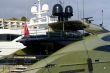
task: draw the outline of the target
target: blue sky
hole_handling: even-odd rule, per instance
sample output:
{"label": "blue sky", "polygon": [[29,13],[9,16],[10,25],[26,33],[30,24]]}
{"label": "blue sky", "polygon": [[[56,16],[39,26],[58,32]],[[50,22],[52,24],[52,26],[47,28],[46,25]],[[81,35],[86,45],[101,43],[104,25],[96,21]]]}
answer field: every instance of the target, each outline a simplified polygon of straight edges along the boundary
{"label": "blue sky", "polygon": [[[19,18],[23,16],[25,16],[29,18],[33,17],[33,16],[30,11],[32,5],[38,1],[36,0],[0,0],[0,18],[8,18],[15,17]],[[108,30],[110,27],[110,23],[109,18],[110,20],[110,13],[109,15],[110,11],[109,7],[110,1],[108,0],[85,0],[83,1],[85,1],[84,10],[85,8],[85,17],[91,17],[89,16],[95,17],[92,19],[94,19],[93,23],[100,24],[102,19],[101,14],[102,16],[102,12],[101,12],[103,8],[103,14],[104,18],[103,16],[104,21],[104,25]],[[82,2],[83,0],[65,0],[61,0],[64,1],[64,8],[67,5],[71,5],[73,7],[74,15],[72,18],[73,19],[78,19],[82,18],[83,10],[82,12],[83,6],[82,8],[83,4],[82,6],[83,3]],[[58,3],[58,0],[42,0],[42,3],[48,3],[50,8],[50,13],[52,10],[52,8],[55,3]]]}

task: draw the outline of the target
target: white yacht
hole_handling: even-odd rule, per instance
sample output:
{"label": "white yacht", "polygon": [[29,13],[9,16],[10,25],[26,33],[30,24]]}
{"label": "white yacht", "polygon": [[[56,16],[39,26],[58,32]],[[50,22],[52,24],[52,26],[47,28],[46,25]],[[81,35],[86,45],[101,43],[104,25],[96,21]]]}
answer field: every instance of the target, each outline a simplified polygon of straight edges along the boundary
{"label": "white yacht", "polygon": [[[22,43],[18,42],[15,42],[18,40],[22,38],[22,36],[20,36],[15,39],[11,41],[7,41],[9,40],[6,41],[6,38],[3,42],[3,38],[1,42],[0,40],[0,59],[5,57],[6,56],[10,55],[16,52],[17,51],[22,49],[26,47],[26,45],[25,47]],[[4,36],[4,38],[5,38],[5,37]]]}
{"label": "white yacht", "polygon": [[18,40],[22,38],[23,38],[21,30],[9,29],[1,28],[0,31],[0,59],[1,59],[16,52],[17,51],[22,49],[26,47],[27,46],[25,46],[21,43],[16,41]]}
{"label": "white yacht", "polygon": [[25,48],[25,46],[21,43],[17,42],[13,42],[12,41],[8,42],[0,42],[0,58],[2,58],[6,56],[10,55],[21,49]]}

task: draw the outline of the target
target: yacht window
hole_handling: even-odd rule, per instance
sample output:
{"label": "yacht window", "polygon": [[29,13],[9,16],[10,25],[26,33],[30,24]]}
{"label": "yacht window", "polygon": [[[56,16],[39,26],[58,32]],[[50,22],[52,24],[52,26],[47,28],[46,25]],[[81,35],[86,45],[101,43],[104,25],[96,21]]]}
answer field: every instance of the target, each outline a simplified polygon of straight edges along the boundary
{"label": "yacht window", "polygon": [[18,37],[19,35],[7,34],[0,34],[0,41],[11,41]]}
{"label": "yacht window", "polygon": [[108,35],[101,38],[103,39],[101,40],[108,41],[110,42],[110,35]]}
{"label": "yacht window", "polygon": [[96,48],[95,50],[99,51],[110,52],[110,45],[104,45],[106,46],[101,46]]}
{"label": "yacht window", "polygon": [[84,72],[86,70],[84,69],[79,69],[75,70],[71,70],[59,72],[60,73],[75,73]]}

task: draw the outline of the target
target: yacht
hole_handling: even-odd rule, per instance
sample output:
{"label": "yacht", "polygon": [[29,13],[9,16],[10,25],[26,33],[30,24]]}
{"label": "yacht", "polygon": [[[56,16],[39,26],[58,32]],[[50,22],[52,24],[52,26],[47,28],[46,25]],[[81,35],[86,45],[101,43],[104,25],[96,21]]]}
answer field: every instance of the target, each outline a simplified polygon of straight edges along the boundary
{"label": "yacht", "polygon": [[[58,16],[58,21],[60,22],[56,22],[48,24],[53,30],[55,32],[47,32],[46,35],[41,35],[31,36],[27,38],[24,38],[20,41],[25,45],[32,45],[27,48],[30,48],[33,44],[33,46],[35,46],[30,49],[37,53],[36,54],[44,55],[48,55],[48,57],[41,59],[43,60],[37,60],[39,61],[35,63],[22,72],[23,73],[105,73],[110,72],[110,50],[110,33],[107,29],[106,31],[102,26],[93,25],[90,21],[89,23],[84,21],[78,21],[72,20],[74,21],[68,21],[67,17],[68,18],[70,18],[72,14],[71,6],[67,6],[65,9],[65,13],[67,13],[67,15],[62,13],[62,6],[59,4],[55,4],[53,8],[53,15]],[[65,18],[66,15],[67,18]],[[38,57],[39,56],[35,57],[38,58]],[[81,32],[82,29],[82,34]],[[65,16],[63,16],[64,14]],[[66,21],[63,21],[64,20]]]}
{"label": "yacht", "polygon": [[[62,12],[63,10],[59,8],[62,8],[60,4],[56,4],[53,11],[52,16],[56,18],[52,18],[47,15],[48,9],[49,11],[49,6],[46,4],[45,4],[41,6],[41,0],[38,0],[38,4],[34,4],[36,5],[32,6],[31,11],[35,16],[35,17],[30,19],[30,23],[28,24],[27,24],[29,31],[30,34],[30,28],[36,30],[36,32],[35,30],[36,35],[30,35],[27,37],[25,37],[19,40],[19,42],[23,43],[23,44],[28,47],[25,49],[23,49],[30,52],[27,54],[42,55],[49,55],[63,47],[69,44],[74,41],[80,40],[81,39],[83,34],[76,30],[81,30],[87,26],[87,25],[82,22],[83,21],[76,20],[72,21],[68,21],[69,17],[70,19],[72,15],[73,17],[73,10],[71,6],[67,6],[66,9],[67,12],[65,14]],[[56,10],[57,8],[58,6],[58,10]]]}
{"label": "yacht", "polygon": [[[10,55],[14,53],[19,50],[26,48],[27,47],[22,44],[22,43],[16,41],[18,40],[22,38],[23,38],[22,32],[23,31],[19,29],[18,31],[18,29],[6,28],[3,26],[2,28],[1,26],[0,33],[0,59],[1,59]],[[17,26],[17,25],[16,24],[16,26]]]}
{"label": "yacht", "polygon": [[[16,51],[26,48],[26,46],[23,45],[22,43],[16,41],[22,38],[23,36],[20,36],[12,40],[11,37],[13,37],[14,38],[13,35],[9,34],[8,35],[2,35],[4,37],[0,38],[2,40],[0,41],[0,59],[6,57],[12,54],[14,54]],[[0,34],[1,35],[1,34]],[[1,37],[1,36],[0,36]]]}

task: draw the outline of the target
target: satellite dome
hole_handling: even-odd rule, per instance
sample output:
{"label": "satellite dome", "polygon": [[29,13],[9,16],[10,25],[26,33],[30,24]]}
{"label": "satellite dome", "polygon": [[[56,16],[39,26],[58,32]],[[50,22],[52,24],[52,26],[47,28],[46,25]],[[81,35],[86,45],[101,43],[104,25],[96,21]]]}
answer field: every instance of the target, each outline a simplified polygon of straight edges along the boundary
{"label": "satellite dome", "polygon": [[61,4],[55,4],[53,7],[53,9],[52,14],[56,16],[58,16],[63,13],[63,6],[62,8]]}
{"label": "satellite dome", "polygon": [[65,14],[69,15],[67,16],[72,16],[73,14],[73,8],[69,5],[70,6],[66,6],[65,10]]}
{"label": "satellite dome", "polygon": [[36,14],[37,13],[37,9],[39,9],[35,6],[32,6],[31,11],[32,14]]}
{"label": "satellite dome", "polygon": [[44,4],[42,7],[42,11],[48,11],[49,9],[49,8],[48,4]]}

